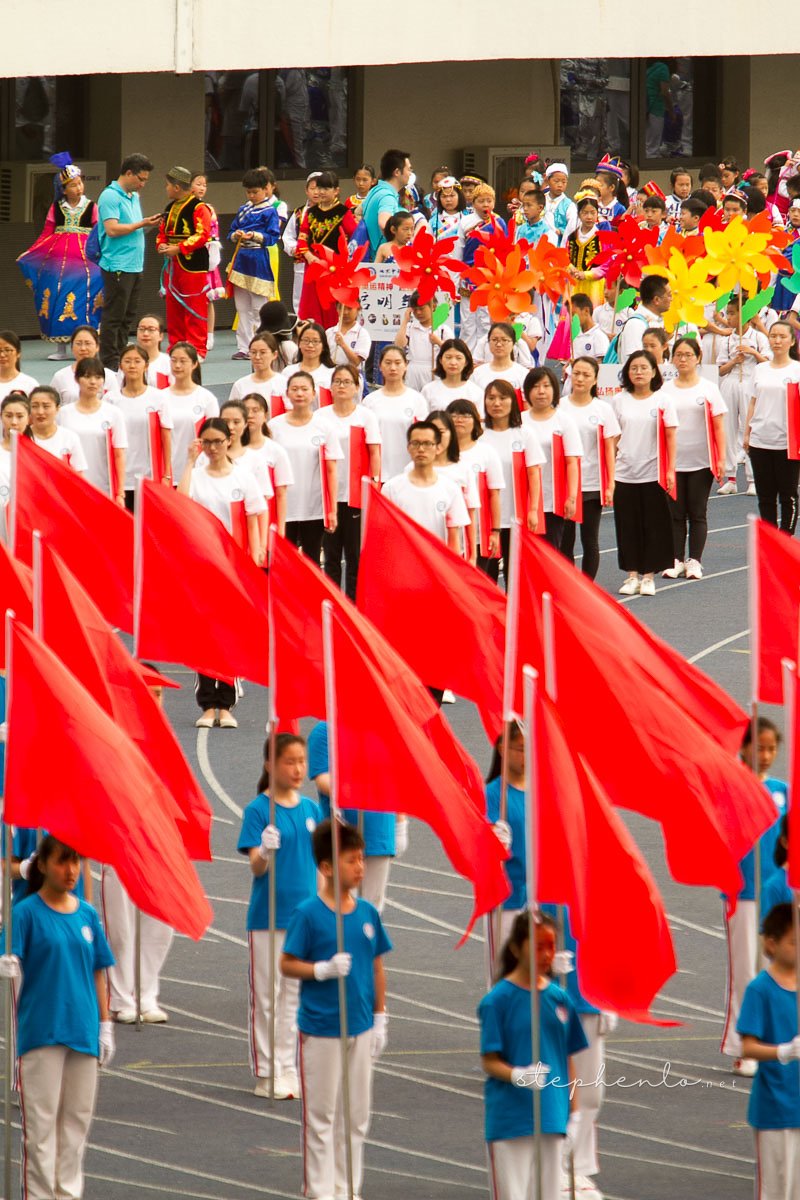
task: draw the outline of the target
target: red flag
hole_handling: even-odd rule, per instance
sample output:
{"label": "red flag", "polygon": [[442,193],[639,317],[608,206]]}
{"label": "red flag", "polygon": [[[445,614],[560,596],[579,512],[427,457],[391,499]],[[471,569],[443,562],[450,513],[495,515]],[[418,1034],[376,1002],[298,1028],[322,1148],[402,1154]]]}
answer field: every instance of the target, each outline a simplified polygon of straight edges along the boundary
{"label": "red flag", "polygon": [[523,391],[521,387],[514,388],[520,411],[524,413],[527,408],[524,397]]}
{"label": "red flag", "polygon": [[[568,493],[567,470],[566,456],[564,452],[563,435],[554,431],[552,439],[552,460],[551,465],[553,480],[553,511],[555,515],[564,517],[564,507]],[[583,510],[581,480],[581,458],[576,458],[578,478],[575,513],[571,519],[577,524],[583,523]]]}
{"label": "red flag", "polygon": [[156,388],[160,390],[166,390],[170,385],[170,379],[168,374],[164,374],[160,372],[156,372]]}
{"label": "red flag", "polygon": [[605,499],[610,483],[610,479],[606,447],[605,429],[602,423],[599,423],[597,427],[597,443],[599,470],[600,494],[601,505],[605,503]]}
{"label": "red flag", "polygon": [[800,715],[800,687],[798,687],[798,671],[797,662],[784,660],[783,669],[784,702],[786,707],[787,723],[789,735],[789,774],[790,802],[788,812],[788,837],[787,882],[794,891],[800,890],[800,806],[794,800],[800,793],[794,790],[800,786],[800,731],[797,726]]}
{"label": "red flag", "polygon": [[658,469],[658,480],[659,484],[673,500],[677,499],[676,477],[674,471],[672,487],[668,488],[667,483],[668,467],[669,469],[664,411],[658,406],[657,411],[657,447]]}
{"label": "red flag", "polygon": [[36,446],[32,439],[18,437],[13,439],[14,483],[11,505],[11,550],[18,558],[29,565],[32,561],[32,532],[39,530],[53,549],[57,551],[110,623],[131,633],[133,629],[133,521],[131,514],[54,456]]}
{"label": "red flag", "polygon": [[163,450],[162,433],[160,418],[157,411],[151,410],[148,414],[148,439],[150,466],[150,478],[154,481],[160,483],[165,475],[165,466]]}
{"label": "red flag", "polygon": [[320,481],[322,496],[322,503],[325,529],[330,530],[333,516],[336,511],[337,503],[336,498],[331,496],[330,485],[327,468],[327,460],[324,446],[319,447],[319,463]]}
{"label": "red flag", "polygon": [[267,587],[265,574],[235,542],[218,518],[190,498],[147,480],[142,480],[136,519],[137,630],[136,657],[183,663],[200,673],[228,681],[239,676],[268,685],[267,622]]}
{"label": "red flag", "polygon": [[787,455],[790,460],[800,460],[800,386],[796,383],[790,382],[787,386]]}
{"label": "red flag", "polygon": [[362,503],[362,478],[371,476],[369,451],[366,441],[366,430],[360,426],[352,425],[349,432],[349,469],[348,492],[348,506],[361,509]]}
{"label": "red flag", "polygon": [[[33,586],[31,569],[12,556],[4,543],[0,539],[0,595],[3,613],[11,609],[21,622],[29,626],[33,625]],[[5,638],[0,649],[0,671],[5,671]]]}
{"label": "red flag", "polygon": [[474,883],[474,906],[465,937],[478,917],[500,905],[510,892],[502,866],[506,855],[487,820],[466,801],[463,791],[439,758],[437,750],[397,695],[393,680],[379,670],[366,649],[353,634],[346,617],[332,611],[330,651],[326,658],[326,673],[333,671],[334,710],[328,714],[336,747],[338,802],[341,807],[367,808],[382,811],[404,811],[428,824],[438,837],[454,869]]}
{"label": "red flag", "polygon": [[707,398],[704,402],[705,411],[706,433],[710,468],[715,477],[718,473],[718,465],[721,461],[724,464],[724,456],[721,452],[721,448],[710,401]]}
{"label": "red flag", "polygon": [[107,462],[109,482],[109,495],[113,501],[122,489],[120,484],[115,455],[115,449],[113,443],[113,431],[109,428],[106,432],[106,440]]}
{"label": "red flag", "polygon": [[318,391],[319,401],[319,408],[330,406],[333,404],[331,389],[329,387],[321,386]]}
{"label": "red flag", "polygon": [[[492,531],[492,518],[490,492],[487,473],[485,469],[481,469],[477,476],[477,485],[480,502],[479,515],[479,554],[485,558],[489,558],[489,541]],[[493,557],[500,558],[499,548]]]}
{"label": "red flag", "polygon": [[166,788],[172,802],[168,811],[177,823],[184,845],[192,858],[210,860],[211,809],[161,708],[148,690],[153,673],[136,663],[75,577],[47,544],[41,546],[37,601],[40,611],[42,638],[64,665],[136,744]]}
{"label": "red flag", "polygon": [[752,516],[748,548],[749,552],[752,699],[761,703],[783,704],[781,660],[785,658],[795,661],[798,653],[798,622],[800,615],[800,547],[796,540],[763,521]]}
{"label": "red flag", "polygon": [[[529,506],[529,489],[528,468],[526,463],[524,450],[513,450],[512,455],[512,473],[515,517],[524,524],[527,524],[527,517]],[[540,485],[539,491],[538,516],[536,534],[542,536],[546,530],[545,515],[543,505],[543,493]]]}
{"label": "red flag", "polygon": [[267,529],[278,524],[277,509],[277,493],[276,486],[275,468],[273,464],[266,464],[267,471],[272,494],[265,498],[267,505]]}
{"label": "red flag", "polygon": [[[197,940],[202,936],[213,914],[169,812],[171,801],[165,787],[133,742],[50,650],[15,620],[9,635],[8,741],[6,750],[4,819],[9,823],[44,828],[88,858],[113,865],[132,901],[143,911]],[[53,762],[69,787],[53,787]],[[47,730],[46,754],[42,742],[42,730]]]}
{"label": "red flag", "polygon": [[285,403],[285,396],[278,394],[272,394],[270,398],[270,419],[283,415],[287,411]]}
{"label": "red flag", "polygon": [[[477,704],[489,738],[498,736],[502,720],[502,697],[505,632],[505,598],[495,584],[468,562],[452,553],[442,542],[377,492],[370,492],[366,529],[360,561],[357,598],[359,607],[428,686],[452,690]],[[446,637],[432,639],[419,636],[424,626],[448,631]]]}
{"label": "red flag", "polygon": [[230,503],[231,521],[231,535],[237,546],[244,552],[248,553],[249,540],[248,531],[248,520],[244,500],[235,500]]}

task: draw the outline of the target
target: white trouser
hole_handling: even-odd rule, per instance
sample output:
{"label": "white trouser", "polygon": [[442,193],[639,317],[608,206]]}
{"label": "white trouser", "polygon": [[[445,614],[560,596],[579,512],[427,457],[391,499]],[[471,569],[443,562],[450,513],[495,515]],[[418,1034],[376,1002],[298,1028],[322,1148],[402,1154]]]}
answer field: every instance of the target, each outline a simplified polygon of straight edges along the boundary
{"label": "white trouser", "polygon": [[589,1046],[571,1057],[576,1077],[580,1082],[577,1093],[578,1106],[581,1115],[573,1155],[576,1176],[593,1176],[599,1172],[596,1124],[603,1101],[605,1088],[600,1075],[605,1057],[605,1038],[599,1035],[600,1015],[581,1013],[580,1018]]}
{"label": "white trouser", "polygon": [[777,1130],[755,1130],[756,1150],[756,1200],[800,1200],[800,1129],[792,1128]]}
{"label": "white trouser", "polygon": [[238,318],[236,334],[238,351],[247,353],[252,339],[259,325],[259,316],[261,308],[269,298],[234,284],[233,296]]}
{"label": "white trouser", "polygon": [[384,907],[390,867],[392,860],[391,856],[366,856],[365,861],[365,869],[360,891],[361,897],[369,902],[381,913]]}
{"label": "white trouser", "polygon": [[495,985],[500,954],[504,945],[508,939],[515,919],[521,910],[511,909],[500,909],[499,914],[499,930],[496,910],[486,915],[485,920],[486,929],[485,952],[485,966],[488,988]]}
{"label": "white trouser", "polygon": [[[135,968],[136,941],[135,934],[136,910],[112,866],[104,865],[102,870],[101,899],[106,935],[115,959],[115,965],[108,969],[111,1012],[136,1010],[135,981]],[[141,939],[141,1009],[144,1014],[157,1008],[160,988],[160,975],[175,933],[172,928],[145,913],[140,914]]]}
{"label": "white trouser", "polygon": [[[300,1033],[299,1056],[303,1110],[304,1195],[312,1200],[325,1200],[347,1196],[346,1160],[342,1098],[342,1067],[339,1037],[315,1037]],[[363,1173],[363,1146],[370,1125],[372,1076],[371,1029],[356,1037],[348,1039],[348,1063],[352,1160],[354,1194],[360,1195]]]}
{"label": "white trouser", "polygon": [[94,1110],[98,1072],[98,1058],[60,1046],[45,1046],[26,1052],[19,1061],[20,1103],[23,1137],[21,1175],[23,1200],[79,1200],[83,1193],[83,1159]]}
{"label": "white trouser", "polygon": [[436,360],[428,359],[425,363],[413,362],[409,363],[406,375],[404,380],[405,386],[413,389],[419,391],[434,379],[433,370]]}
{"label": "white trouser", "polygon": [[298,312],[299,308],[304,279],[305,267],[305,262],[295,262],[294,267],[292,294],[292,306],[295,314]]}
{"label": "white trouser", "polygon": [[530,1136],[492,1142],[488,1143],[489,1173],[492,1200],[561,1200],[561,1175],[560,1166],[563,1137],[555,1134],[542,1134],[540,1139],[542,1188],[540,1198],[536,1193],[534,1136]]}
{"label": "white trouser", "polygon": [[756,975],[756,952],[757,948],[756,909],[755,901],[739,899],[735,914],[725,920],[727,936],[728,964],[726,1015],[721,1050],[723,1054],[738,1058],[742,1054],[741,1039],[736,1029],[745,989]]}
{"label": "white trouser", "polygon": [[461,337],[473,352],[481,338],[487,335],[490,325],[490,320],[487,307],[480,307],[474,313],[470,308],[468,296],[461,296]]}
{"label": "white trouser", "polygon": [[[746,383],[741,383],[738,378],[738,367],[734,367],[732,372],[722,380],[721,389],[728,410],[724,419],[726,442],[726,476],[736,478],[739,458],[743,450],[743,441],[747,414],[752,388]],[[748,482],[753,478],[749,457],[745,457],[745,469]]]}
{"label": "white trouser", "polygon": [[[270,935],[268,930],[248,931],[249,955],[249,1019],[248,1023],[251,1069],[256,1077],[269,1078],[271,1074],[270,1018],[272,1005],[272,995],[270,949]],[[299,999],[299,980],[286,978],[278,970],[276,981],[275,1054],[276,1078],[296,1072],[297,1037],[296,1020]],[[286,930],[275,930],[275,957],[276,967],[279,962],[286,934]]]}

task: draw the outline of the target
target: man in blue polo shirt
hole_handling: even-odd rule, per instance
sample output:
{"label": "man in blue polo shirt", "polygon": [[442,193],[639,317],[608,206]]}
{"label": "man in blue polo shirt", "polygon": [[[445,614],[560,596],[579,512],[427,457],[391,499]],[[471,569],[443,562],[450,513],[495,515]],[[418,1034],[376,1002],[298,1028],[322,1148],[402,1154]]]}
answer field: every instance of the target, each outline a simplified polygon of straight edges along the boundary
{"label": "man in blue polo shirt", "polygon": [[369,192],[362,203],[362,216],[368,232],[370,248],[369,259],[374,260],[378,247],[385,241],[384,230],[388,218],[401,209],[399,198],[400,191],[408,184],[412,169],[410,157],[406,151],[391,149],[385,152],[380,161],[380,180]]}
{"label": "man in blue polo shirt", "polygon": [[103,190],[98,201],[98,217],[101,254],[99,263],[103,278],[103,310],[100,334],[100,356],[105,367],[115,372],[118,368],[121,353],[127,343],[131,325],[135,317],[141,276],[144,264],[145,231],[160,224],[160,214],[143,219],[138,192],[146,185],[153,163],[144,154],[132,154],[122,161],[119,177]]}

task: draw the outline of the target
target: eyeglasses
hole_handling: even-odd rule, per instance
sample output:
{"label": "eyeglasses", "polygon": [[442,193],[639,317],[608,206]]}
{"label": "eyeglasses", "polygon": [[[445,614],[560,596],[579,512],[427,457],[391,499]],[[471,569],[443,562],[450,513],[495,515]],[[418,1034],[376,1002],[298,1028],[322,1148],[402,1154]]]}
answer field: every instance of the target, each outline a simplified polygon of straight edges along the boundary
{"label": "eyeglasses", "polygon": [[146,325],[140,324],[137,328],[137,332],[147,332],[160,333],[161,331],[159,326],[155,325]]}
{"label": "eyeglasses", "polygon": [[493,337],[489,339],[490,344],[498,345],[501,344],[512,344],[512,339],[505,337]]}
{"label": "eyeglasses", "polygon": [[201,439],[201,446],[205,449],[215,447],[224,446],[227,439],[221,438],[217,438],[213,439]]}
{"label": "eyeglasses", "polygon": [[421,442],[417,441],[411,441],[407,444],[410,450],[428,450],[436,448],[437,443],[432,441]]}
{"label": "eyeglasses", "polygon": [[299,345],[308,347],[319,346],[323,345],[321,339],[317,338],[300,338]]}
{"label": "eyeglasses", "polygon": [[685,352],[679,352],[673,355],[673,361],[697,360],[697,356],[690,351]]}

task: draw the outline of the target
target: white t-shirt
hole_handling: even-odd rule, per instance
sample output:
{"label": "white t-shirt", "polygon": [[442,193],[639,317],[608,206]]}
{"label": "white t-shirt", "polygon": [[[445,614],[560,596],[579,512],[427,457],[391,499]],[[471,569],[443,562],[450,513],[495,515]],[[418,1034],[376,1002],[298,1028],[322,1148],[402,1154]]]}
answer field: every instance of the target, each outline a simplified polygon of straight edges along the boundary
{"label": "white t-shirt", "polygon": [[[74,376],[76,363],[60,369],[52,376],[51,385],[59,392],[62,406],[77,402],[79,394],[79,387]],[[119,386],[116,375],[105,367],[104,397],[114,403],[119,390]]]}
{"label": "white t-shirt", "polygon": [[437,377],[423,387],[422,394],[428,405],[428,413],[440,409],[445,410],[450,402],[456,399],[467,399],[474,403],[482,420],[484,415],[484,390],[477,386],[471,378],[461,383],[455,388],[448,387],[443,380]]}
{"label": "white t-shirt", "polygon": [[546,464],[542,471],[542,490],[543,508],[546,513],[553,511],[554,498],[552,460],[552,440],[555,433],[562,434],[564,456],[581,458],[583,454],[583,443],[577,428],[570,415],[559,406],[544,420],[534,420],[529,412],[523,413],[523,427],[533,427],[546,460]]}
{"label": "white t-shirt", "polygon": [[38,381],[31,376],[20,372],[11,381],[0,382],[0,402],[12,391],[22,391],[27,395],[38,385]]}
{"label": "white t-shirt", "polygon": [[[529,337],[541,340],[544,335],[541,321],[535,313],[517,314],[514,318],[514,324],[522,325],[525,334]],[[512,353],[512,357],[515,363],[530,371],[534,364],[531,350],[524,338],[520,337],[515,343]],[[491,361],[492,355],[489,346],[489,335],[487,331],[476,343],[473,354],[474,361],[480,365],[486,365]]]}
{"label": "white t-shirt", "polygon": [[[0,444],[0,509],[4,508],[10,503],[11,465],[11,452],[6,450]],[[5,540],[5,515],[2,519],[3,528],[2,540]]]}
{"label": "white t-shirt", "polygon": [[117,405],[103,400],[96,411],[91,413],[80,412],[76,404],[69,404],[59,409],[58,420],[63,427],[72,430],[80,440],[88,466],[86,473],[88,480],[107,495],[111,494],[108,459],[107,432],[111,430],[111,442],[113,449],[127,449],[128,443],[124,417]]}
{"label": "white t-shirt", "polygon": [[603,359],[610,345],[610,340],[601,327],[597,324],[588,330],[580,332],[573,340],[572,344],[573,352],[573,358],[584,356],[591,357],[599,360]]}
{"label": "white t-shirt", "polygon": [[[753,396],[752,387],[756,369],[759,364],[750,354],[745,354],[743,362],[736,365],[720,379],[720,388],[724,396],[732,385],[741,385],[748,388],[747,397]],[[767,336],[751,327],[742,332],[741,344],[752,348],[769,360],[773,357]],[[739,351],[740,341],[738,333],[733,333],[719,340],[716,362],[719,367],[735,359]]]}
{"label": "white t-shirt", "polygon": [[319,412],[318,419],[328,427],[333,435],[338,439],[343,458],[337,470],[338,502],[347,502],[349,494],[350,447],[350,428],[364,428],[366,445],[381,445],[381,435],[376,415],[359,403],[352,413],[345,417],[337,415],[331,405]]}
{"label": "white t-shirt", "polygon": [[[363,362],[369,355],[371,347],[371,341],[367,332],[361,322],[358,322],[347,331],[341,331],[347,345]],[[336,342],[336,335],[340,331],[338,325],[325,330],[331,356],[335,365],[343,365],[350,362],[344,350]]]}
{"label": "white t-shirt", "polygon": [[382,441],[382,480],[386,481],[403,472],[409,460],[407,448],[407,430],[414,421],[426,419],[429,411],[427,403],[422,394],[407,387],[401,396],[387,396],[383,388],[373,391],[363,401],[363,407],[374,413],[377,418]]}
{"label": "white t-shirt", "polygon": [[750,445],[757,448],[786,450],[788,444],[786,418],[786,408],[787,386],[789,382],[800,383],[800,362],[790,361],[787,367],[777,368],[770,362],[757,365],[753,380],[753,394],[755,398],[755,405],[750,427]]}
{"label": "white t-shirt", "polygon": [[[167,378],[170,385],[174,382],[169,356],[163,352],[159,352],[154,359],[148,363],[146,371],[145,380],[148,386],[159,389],[159,376]],[[121,369],[116,372],[117,388],[121,391],[123,384],[123,373]]]}
{"label": "white t-shirt", "polygon": [[338,472],[341,468],[343,456],[338,440],[330,426],[315,412],[310,422],[302,426],[290,425],[287,414],[274,418],[270,423],[272,438],[286,450],[294,477],[294,484],[287,492],[286,522],[320,520],[324,518],[320,469],[320,449],[324,450],[326,460],[337,460],[337,494],[338,490]]}
{"label": "white t-shirt", "polygon": [[526,467],[545,465],[547,461],[536,432],[530,421],[519,427],[502,430],[485,430],[481,441],[494,450],[502,466],[505,486],[501,493],[501,528],[509,528],[514,517],[513,452],[521,450],[525,452]]}
{"label": "white t-shirt", "polygon": [[613,396],[611,402],[621,428],[615,471],[615,480],[625,483],[658,482],[657,415],[659,407],[664,413],[666,427],[678,427],[678,421],[674,406],[669,397],[663,397],[662,390],[644,399],[638,399],[624,389]]}
{"label": "white t-shirt", "polygon": [[631,354],[641,349],[644,335],[648,328],[662,328],[664,324],[662,316],[652,312],[641,304],[626,321],[620,334],[618,353],[619,362],[622,364],[626,363]]}
{"label": "white t-shirt", "polygon": [[498,379],[506,380],[517,390],[521,391],[530,367],[517,363],[512,363],[511,367],[500,371],[493,368],[489,361],[476,368],[471,379],[484,393],[489,384]]}
{"label": "white t-shirt", "polygon": [[462,450],[460,456],[460,462],[467,465],[473,473],[477,484],[478,476],[484,471],[486,475],[486,484],[489,490],[501,490],[506,487],[502,465],[495,449],[487,443],[485,437],[481,437],[466,450]]}
{"label": "white t-shirt", "polygon": [[191,444],[196,438],[198,425],[206,419],[219,416],[220,409],[216,398],[210,391],[198,385],[191,393],[176,394],[172,388],[165,389],[162,394],[166,399],[167,405],[173,424],[172,451],[173,478],[179,482],[186,466],[188,451]]}
{"label": "white t-shirt", "polygon": [[242,401],[247,394],[256,393],[263,397],[269,405],[272,396],[277,395],[284,396],[286,387],[286,376],[281,373],[276,373],[266,382],[258,382],[252,374],[233,382],[228,400],[235,401]]}
{"label": "white t-shirt", "polygon": [[[245,447],[245,453],[236,458],[231,458],[232,463],[240,470],[252,475],[256,481],[260,494],[269,499],[275,494],[273,489],[266,463],[264,459],[248,453]],[[195,463],[195,469],[208,470],[209,462],[206,453],[201,453]]]}
{"label": "white t-shirt", "polygon": [[679,388],[674,381],[667,382],[661,390],[664,397],[668,397],[673,404],[678,418],[678,429],[676,447],[676,472],[687,472],[710,468],[708,443],[706,430],[705,399],[710,402],[713,416],[724,415],[728,410],[719,388],[708,380],[700,379],[698,384],[690,388]]}
{"label": "white t-shirt", "polygon": [[171,413],[164,397],[165,392],[154,387],[147,387],[146,391],[140,396],[133,398],[120,394],[116,406],[124,417],[128,440],[128,451],[126,457],[126,469],[125,486],[126,490],[134,490],[138,476],[151,477],[149,426],[149,413],[157,412],[162,428],[171,430],[173,426]]}
{"label": "white t-shirt", "polygon": [[248,446],[243,460],[246,464],[248,456],[260,461],[268,472],[272,469],[275,487],[290,486],[294,483],[294,478],[291,465],[285,449],[271,438],[266,438],[263,446],[257,448]]}
{"label": "white t-shirt", "polygon": [[[332,368],[322,365],[308,372],[315,381],[316,394],[314,405],[315,409],[320,408],[320,389],[324,388],[330,391],[331,385]],[[293,363],[282,372],[287,385],[292,375],[301,370],[308,370],[299,363]],[[287,409],[292,407],[291,402],[285,399],[283,400]],[[282,394],[285,398],[285,387]]]}
{"label": "white t-shirt", "polygon": [[[468,512],[480,508],[480,500],[477,483],[477,476],[468,463],[460,459],[455,463],[448,462],[437,464],[435,468],[438,474],[450,479],[458,485],[464,497]],[[404,473],[409,476],[413,468],[413,463],[408,463]]]}
{"label": "white t-shirt", "polygon": [[569,400],[562,400],[562,405],[569,414],[579,433],[583,448],[583,457],[581,463],[581,484],[583,492],[599,491],[600,485],[597,432],[599,424],[603,426],[603,439],[616,437],[621,433],[620,426],[612,406],[604,400],[593,398],[588,405],[582,406],[576,405]]}
{"label": "white t-shirt", "polygon": [[442,540],[447,542],[447,529],[465,527],[471,524],[460,486],[437,470],[435,483],[426,487],[415,486],[405,472],[392,478],[385,484],[382,494],[420,525]]}
{"label": "white t-shirt", "polygon": [[[407,351],[409,365],[417,365],[426,369],[428,373],[432,374],[433,366],[432,345],[430,339],[431,327],[425,327],[412,315],[409,320],[406,330],[408,340]],[[451,340],[454,336],[454,332],[451,327],[445,324],[436,331],[436,335],[443,341]]]}
{"label": "white t-shirt", "polygon": [[593,313],[593,319],[610,339],[620,333],[626,321],[632,314],[634,310],[629,307],[624,308],[615,314],[614,307],[605,301],[603,304],[594,308]]}
{"label": "white t-shirt", "polygon": [[198,464],[193,470],[190,483],[190,497],[216,516],[230,533],[234,532],[231,505],[236,502],[243,501],[245,512],[248,516],[261,514],[267,510],[266,501],[251,471],[234,464],[230,474],[223,476],[210,475],[205,467]]}
{"label": "white t-shirt", "polygon": [[35,436],[33,440],[37,446],[59,458],[78,472],[84,474],[88,471],[88,463],[80,440],[77,434],[70,429],[64,428],[59,425],[52,437],[42,439]]}

